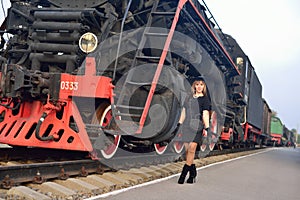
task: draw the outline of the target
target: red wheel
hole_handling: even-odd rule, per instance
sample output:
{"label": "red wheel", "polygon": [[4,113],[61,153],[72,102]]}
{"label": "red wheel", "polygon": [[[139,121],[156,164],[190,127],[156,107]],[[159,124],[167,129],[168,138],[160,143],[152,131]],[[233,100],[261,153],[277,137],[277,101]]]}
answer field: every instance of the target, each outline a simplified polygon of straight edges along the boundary
{"label": "red wheel", "polygon": [[[202,142],[201,146],[200,147],[200,151],[204,152],[205,151],[207,146],[207,142]],[[203,139],[205,140],[202,141],[207,141],[207,132],[204,128],[202,134]],[[206,139],[204,139],[205,138],[206,136]]]}
{"label": "red wheel", "polygon": [[211,141],[209,145],[209,150],[211,151],[213,150],[216,143],[218,139],[217,136],[217,124],[218,126],[217,120],[217,116],[216,112],[212,112],[210,121],[210,125],[211,131],[213,134],[212,133],[211,138],[212,136]]}
{"label": "red wheel", "polygon": [[[98,124],[104,127],[108,125],[112,119],[112,114],[111,105],[110,105],[106,103],[105,104],[101,104],[97,109],[92,121],[93,124],[100,123]],[[118,149],[121,138],[121,136],[119,135],[107,135],[107,137],[111,140],[111,144],[110,144],[103,150],[101,150],[101,153],[104,158],[109,159],[113,157],[116,153]]]}
{"label": "red wheel", "polygon": [[203,142],[201,146],[200,145],[200,150],[203,152],[207,150],[211,151],[213,150],[218,138],[217,137],[217,124],[218,126],[217,120],[217,116],[216,112],[212,112],[210,119],[210,128],[212,135],[208,135],[206,130],[203,130]]}
{"label": "red wheel", "polygon": [[173,144],[173,148],[176,154],[181,154],[184,148],[184,143],[179,141],[175,141]]}
{"label": "red wheel", "polygon": [[154,144],[154,147],[157,154],[162,155],[166,150],[168,145],[163,146],[163,145],[158,144]]}

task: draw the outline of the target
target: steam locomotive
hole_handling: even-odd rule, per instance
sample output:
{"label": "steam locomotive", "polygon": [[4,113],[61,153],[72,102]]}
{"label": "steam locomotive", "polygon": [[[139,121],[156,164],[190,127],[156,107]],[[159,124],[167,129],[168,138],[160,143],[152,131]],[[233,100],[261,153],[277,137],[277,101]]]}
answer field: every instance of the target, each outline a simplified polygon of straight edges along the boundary
{"label": "steam locomotive", "polygon": [[132,152],[155,152],[158,156],[170,151],[180,155],[183,149],[181,138],[183,133],[175,131],[184,101],[190,90],[190,81],[193,77],[204,76],[212,103],[210,126],[212,132],[207,143],[202,143],[200,150],[204,152],[219,147],[261,144],[268,136],[263,134],[263,110],[262,87],[248,57],[231,36],[223,33],[204,2],[193,0],[100,0],[96,1],[68,0],[11,0],[11,6],[8,10],[8,14],[1,27],[0,120],[0,143],[17,146],[89,152],[92,159],[112,159],[121,150]]}

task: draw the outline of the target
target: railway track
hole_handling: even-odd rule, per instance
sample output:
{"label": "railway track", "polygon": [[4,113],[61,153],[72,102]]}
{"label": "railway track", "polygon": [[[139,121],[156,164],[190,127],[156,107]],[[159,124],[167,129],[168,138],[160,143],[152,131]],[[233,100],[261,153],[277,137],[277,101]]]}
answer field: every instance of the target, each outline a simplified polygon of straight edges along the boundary
{"label": "railway track", "polygon": [[107,171],[114,171],[122,169],[129,169],[135,167],[141,167],[156,164],[163,164],[163,163],[175,161],[179,156],[172,153],[159,156],[155,154],[140,154],[132,156],[124,156],[115,158],[111,160],[103,160],[102,162],[91,160],[86,153],[80,152],[73,152],[56,150],[29,148],[2,148],[0,155],[0,172],[1,188],[9,189],[13,186],[30,183],[42,183],[48,180],[56,179],[65,180],[71,177],[85,177],[90,174],[102,174]]}
{"label": "railway track", "polygon": [[[109,163],[105,164],[85,158],[86,154],[82,152],[65,152],[58,150],[23,148],[21,152],[20,149],[8,148],[2,148],[0,155],[0,179],[1,183],[0,198],[9,199],[23,198],[24,199],[81,199],[118,189],[174,174],[179,173],[183,164],[182,160],[183,158],[171,153],[161,156],[151,155],[143,156],[145,155],[130,157],[120,157],[115,160],[113,168],[107,166],[113,166]],[[213,151],[208,154],[202,153],[198,154],[201,159],[196,160],[197,167],[224,159],[231,158],[229,155],[237,156],[254,152],[260,148],[253,149],[228,149],[221,151]]]}

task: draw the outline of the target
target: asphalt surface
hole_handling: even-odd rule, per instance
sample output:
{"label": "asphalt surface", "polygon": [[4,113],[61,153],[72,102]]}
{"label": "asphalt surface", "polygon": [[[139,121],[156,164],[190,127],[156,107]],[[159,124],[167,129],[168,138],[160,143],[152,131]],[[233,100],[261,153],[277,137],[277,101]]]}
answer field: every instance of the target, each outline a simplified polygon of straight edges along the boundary
{"label": "asphalt surface", "polygon": [[121,200],[159,200],[163,199],[170,200],[203,199],[208,200],[272,200],[300,200],[300,148],[275,148],[270,150],[221,163],[215,164],[198,169],[198,174],[196,183],[179,185],[177,181],[179,174],[166,178],[141,185],[92,198],[90,200],[98,199]]}

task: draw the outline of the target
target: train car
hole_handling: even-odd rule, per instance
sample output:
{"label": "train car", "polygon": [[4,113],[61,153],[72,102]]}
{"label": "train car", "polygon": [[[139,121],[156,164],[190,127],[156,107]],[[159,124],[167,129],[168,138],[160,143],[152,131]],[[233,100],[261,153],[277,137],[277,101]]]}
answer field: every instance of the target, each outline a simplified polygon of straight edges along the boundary
{"label": "train car", "polygon": [[297,139],[296,136],[297,138],[297,133],[292,130],[290,130],[290,146],[294,147],[295,149],[296,145]]}
{"label": "train car", "polygon": [[228,146],[232,148],[242,146],[253,146],[256,144],[260,144],[264,137],[262,134],[263,124],[263,109],[262,86],[250,61],[249,57],[246,55],[237,42],[232,36],[225,34],[224,41],[228,41],[229,46],[226,47],[230,50],[230,54],[232,58],[236,63],[240,72],[238,76],[233,77],[230,85],[226,87],[233,92],[233,97],[227,99],[227,106],[225,122],[221,136],[219,141],[219,145]]}
{"label": "train car", "polygon": [[271,120],[270,133],[271,139],[268,143],[274,146],[281,146],[282,144],[283,128],[283,124],[280,119],[279,117],[273,116],[272,115]]}
{"label": "train car", "polygon": [[262,90],[262,86],[260,82],[254,69],[251,70],[250,80],[249,95],[249,99],[247,107],[247,112],[245,120],[244,128],[245,132],[244,138],[245,142],[251,146],[253,146],[256,144],[261,144],[262,138],[262,132],[263,128],[262,124],[263,114],[263,109]]}
{"label": "train car", "polygon": [[283,128],[282,144],[284,146],[289,147],[294,146],[294,144],[296,140],[295,139],[295,134],[284,125]]}
{"label": "train car", "polygon": [[[237,109],[236,126],[226,126],[226,128],[233,128],[241,133],[239,125],[243,116],[239,104],[245,105],[236,94],[234,77],[240,74],[240,70],[232,59],[220,32],[214,29],[214,23],[210,21],[208,9],[197,1],[187,0],[142,0],[138,1],[124,0],[120,1],[108,0],[91,1],[51,0],[12,0],[5,22],[2,26],[1,35],[10,34],[9,40],[5,44],[1,40],[1,73],[0,142],[13,146],[18,146],[88,152],[92,159],[112,159],[116,156],[129,152],[136,153],[144,153],[153,152],[161,156],[167,149],[179,154],[184,146],[180,142],[180,136],[175,132],[185,97],[190,93],[189,80],[200,75],[205,77],[212,102],[211,123],[212,139],[216,139],[222,131],[223,122],[227,115],[233,115]],[[215,140],[209,140],[202,150],[214,148]],[[245,66],[249,64],[244,58]]]}
{"label": "train car", "polygon": [[264,98],[263,101],[263,116],[262,127],[263,127],[262,134],[262,138],[263,136],[262,143],[264,145],[268,145],[268,141],[271,139],[270,132],[270,127],[271,121],[272,111],[269,106],[266,100]]}

